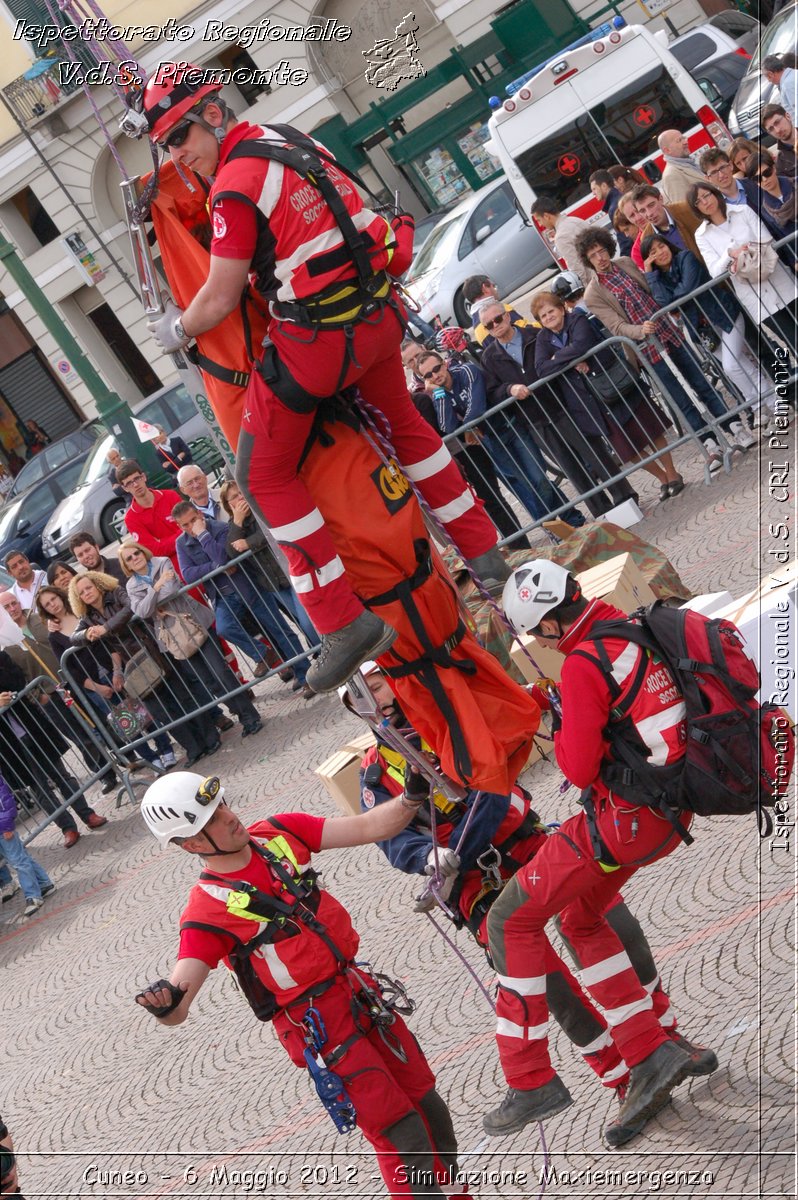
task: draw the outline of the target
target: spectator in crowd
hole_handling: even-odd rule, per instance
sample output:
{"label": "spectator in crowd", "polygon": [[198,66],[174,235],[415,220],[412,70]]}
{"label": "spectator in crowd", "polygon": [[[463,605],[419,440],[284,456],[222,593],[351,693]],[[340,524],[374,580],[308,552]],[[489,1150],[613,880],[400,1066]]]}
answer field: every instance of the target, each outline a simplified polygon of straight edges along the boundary
{"label": "spectator in crowd", "polygon": [[215,520],[226,520],[218,498],[218,493],[214,494],[211,490],[208,477],[197,463],[181,467],[177,475],[178,486],[195,508],[206,517]]}
{"label": "spectator in crowd", "polygon": [[[779,175],[794,179],[798,173],[798,130],[783,106],[776,104],[768,104],[761,109],[760,120],[765,133],[775,138],[777,143],[776,170]],[[755,150],[759,151],[760,147],[756,145]]]}
{"label": "spectator in crowd", "polygon": [[175,547],[179,531],[171,516],[172,510],[183,498],[177,491],[170,489],[151,489],[148,485],[146,474],[136,460],[128,459],[117,469],[117,477],[120,483],[131,496],[131,502],[123,520],[129,535],[140,543],[152,554],[159,557],[166,556],[170,558],[174,567],[178,567]]}
{"label": "spectator in crowd", "polygon": [[71,535],[68,546],[78,563],[86,570],[100,571],[113,576],[122,584],[126,581],[117,557],[112,554],[106,555],[102,554],[96,541],[92,534],[85,530],[81,530]]}
{"label": "spectator in crowd", "polygon": [[542,195],[536,198],[531,207],[531,216],[546,230],[554,233],[554,254],[565,262],[568,268],[579,274],[585,285],[590,277],[578,255],[575,247],[576,239],[585,227],[585,222],[578,218],[563,214],[556,200],[548,196]]}
{"label": "spectator in crowd", "polygon": [[[112,712],[112,706],[125,702],[124,650],[122,642],[115,638],[102,638],[84,639],[81,645],[76,645],[71,638],[81,624],[70,603],[68,593],[53,585],[45,585],[39,591],[36,602],[39,615],[45,623],[51,648],[59,664],[68,648],[74,649],[66,664],[66,672],[78,681],[89,702],[105,723]],[[139,750],[140,756],[156,767],[169,769],[177,763],[168,734],[162,733],[154,737],[154,749],[145,743]],[[111,792],[116,785],[113,777],[102,791]],[[94,593],[84,586],[83,590],[90,596]]]}
{"label": "spectator in crowd", "polygon": [[[669,242],[680,249],[690,250],[696,257],[700,257],[694,235],[698,223],[687,202],[665,203],[659,189],[648,183],[635,188],[631,195],[639,213],[648,222],[641,228],[641,238],[653,233],[659,233],[668,238]],[[641,272],[645,270],[639,244],[637,242],[630,257]]]}
{"label": "spectator in crowd", "polygon": [[107,452],[106,459],[109,465],[107,476],[109,482],[115,495],[120,499],[124,499],[126,504],[130,503],[131,497],[127,490],[122,487],[117,478],[117,470],[122,464],[122,457],[118,448],[114,446]]}
{"label": "spectator in crowd", "polygon": [[59,803],[53,792],[58,791],[64,804],[71,802],[71,808],[89,829],[100,828],[108,822],[89,806],[77,780],[62,759],[69,749],[68,743],[48,716],[53,704],[62,702],[41,695],[37,700],[32,692],[12,702],[14,696],[23,691],[28,681],[22,668],[15,663],[6,651],[0,651],[0,763],[4,776],[14,792],[28,787],[44,813],[55,814],[54,823],[64,833],[64,848],[74,847],[80,836],[72,813],[67,807],[58,813]]}
{"label": "spectator in crowd", "polygon": [[[516,406],[512,405],[480,425],[479,435],[501,479],[526,509],[533,520],[544,520],[551,511],[567,503],[567,497],[546,477],[544,460],[527,424],[525,426]],[[437,356],[430,354],[421,363],[427,388],[432,394],[438,414],[439,428],[448,434],[463,424],[484,415],[489,403],[487,389],[490,385],[490,376],[474,364],[453,364],[450,368]],[[562,514],[562,519],[576,525],[584,524],[584,516],[572,506]],[[526,341],[537,332],[531,327],[516,332]],[[501,314],[501,321],[512,329],[502,305],[496,304],[496,312]],[[509,394],[505,385],[493,403],[506,400]],[[532,351],[529,357],[530,369],[534,372]],[[499,329],[490,317],[493,330]]]}
{"label": "spectator in crowd", "polygon": [[[723,285],[681,305],[680,312],[696,339],[700,339],[702,319],[721,335],[721,362],[724,372],[744,401],[756,396],[751,408],[756,414],[756,424],[765,424],[768,419],[768,405],[763,398],[773,396],[773,387],[746,345],[742,310],[734,295]],[[711,279],[706,267],[689,251],[679,251],[659,234],[646,236],[641,247],[646,268],[646,279],[655,299],[662,308],[679,301]],[[740,418],[729,426],[737,444],[746,449],[753,445],[753,439]]]}
{"label": "spectator in crowd", "polygon": [[30,419],[25,422],[25,426],[23,430],[23,436],[27,449],[27,456],[28,460],[37,454],[53,441],[50,436],[34,419]]}
{"label": "spectator in crowd", "polygon": [[635,257],[638,252],[644,229],[648,224],[648,220],[640,210],[632,197],[633,188],[623,194],[616,210],[616,217],[626,221],[625,233],[633,241],[627,255],[636,261]]}
{"label": "spectator in crowd", "polygon": [[[716,278],[728,271],[737,297],[754,321],[783,340],[794,359],[796,340],[796,310],[795,277],[774,254],[775,266],[769,271],[766,256],[767,248],[773,248],[771,235],[750,208],[727,207],[723,195],[707,182],[691,190],[688,201],[696,215],[704,218],[695,234],[710,276]],[[756,262],[745,264],[752,244],[755,248]]]}
{"label": "spectator in crowd", "polygon": [[[615,211],[612,222],[620,255],[629,257],[640,232],[640,227],[632,222],[626,214],[626,210],[622,203],[625,197],[621,196],[621,200]],[[630,206],[634,207],[632,201]]]}
{"label": "spectator in crowd", "polygon": [[[489,300],[500,301],[498,286],[487,275],[476,275],[467,278],[463,285],[463,296],[470,309],[475,340],[482,345],[493,336],[487,331],[481,319],[481,308],[484,301]],[[510,315],[511,324],[518,327],[525,327],[528,323],[522,315],[509,305],[504,304],[504,308]]]}
{"label": "spectator in crowd", "polygon": [[750,181],[736,175],[730,156],[716,145],[708,148],[701,154],[699,162],[705,178],[722,192],[728,205],[750,205],[757,189],[751,186]]}
{"label": "spectator in crowd", "polygon": [[33,566],[25,553],[20,550],[11,550],[5,556],[4,565],[15,581],[11,586],[9,590],[19,601],[26,614],[33,606],[38,588],[46,581],[46,573],[42,570]]}
{"label": "spectator in crowd", "polygon": [[24,460],[17,453],[13,447],[5,451],[7,464],[12,477],[16,477],[22,469],[25,464]]}
{"label": "spectator in crowd", "polygon": [[7,1127],[0,1116],[0,1196],[17,1196],[24,1200],[21,1194],[15,1157],[13,1150],[13,1140]]}
{"label": "spectator in crowd", "polygon": [[[119,650],[123,663],[142,650],[146,650],[162,670],[163,677],[146,696],[146,706],[158,725],[163,727],[174,721],[180,722],[172,731],[174,737],[188,754],[183,766],[191,766],[201,758],[215,753],[221,745],[218,731],[207,716],[189,716],[196,706],[196,697],[192,696],[182,677],[181,665],[169,655],[160,653],[146,626],[137,626],[134,632],[129,627],[133,615],[127,589],[118,585],[113,577],[97,572],[76,576],[70,586],[69,601],[72,610],[80,620],[69,640],[78,647],[90,646],[94,652],[100,642],[111,656]],[[157,734],[153,740],[161,755],[167,755],[167,762],[161,761],[162,766],[172,766],[171,742],[167,751],[168,734]],[[125,546],[133,564],[140,562],[138,555],[148,553],[129,541]]]}
{"label": "spectator in crowd", "polygon": [[[16,830],[17,804],[12,790],[0,773],[0,859],[16,872],[25,897],[26,904],[23,917],[31,917],[42,907],[44,900],[56,888],[48,874],[26,848]],[[1,706],[6,698],[2,694],[0,701]]]}
{"label": "spectator in crowd", "polygon": [[599,202],[610,223],[612,223],[621,195],[621,190],[615,186],[612,174],[609,170],[598,169],[591,174],[589,178],[590,191]]}
{"label": "spectator in crowd", "polygon": [[[268,673],[267,649],[262,641],[256,641],[246,630],[242,622],[248,617],[254,618],[284,660],[303,654],[304,648],[282,619],[279,610],[273,610],[269,602],[270,596],[256,570],[251,570],[255,583],[238,566],[231,566],[204,584],[204,591],[213,608],[218,634],[236,646],[257,663],[253,673],[257,679]],[[176,505],[172,515],[181,531],[177,541],[177,554],[183,581],[190,584],[229,562],[227,547],[228,526],[226,521],[218,521],[207,517],[187,500]],[[304,689],[307,664],[301,660],[293,669],[296,680]],[[308,687],[305,698],[312,698],[314,694]]]}
{"label": "spectator in crowd", "polygon": [[[767,195],[757,181],[757,175],[765,176],[768,168],[773,168],[773,157],[766,152],[756,149],[750,154],[746,151],[745,157],[746,167],[741,177],[735,174],[730,156],[717,147],[710,147],[701,155],[700,164],[707,180],[723,194],[727,206],[747,205],[758,215],[775,239],[782,239],[791,229],[789,223],[792,217],[794,228],[794,215],[789,204],[780,207],[776,198],[780,194],[795,197],[792,181],[783,176],[777,176],[774,169],[769,179],[767,191],[775,201],[771,207],[770,201],[766,204]],[[777,252],[789,267],[794,264],[796,257],[795,246],[784,246]],[[786,223],[783,228],[777,221],[771,208],[780,209],[782,218]],[[751,175],[745,174],[750,165]]]}
{"label": "spectator in crowd", "polygon": [[[621,470],[621,463],[634,462],[654,449],[662,451],[659,457],[645,467],[660,483],[660,496],[663,500],[682,492],[685,483],[673,464],[664,435],[669,423],[642,387],[636,360],[619,373],[618,365],[621,361],[609,348],[587,357],[592,349],[605,338],[585,313],[575,309],[569,313],[564,300],[554,293],[542,292],[533,299],[533,312],[543,327],[536,340],[535,363],[538,374],[544,377],[571,363],[572,368],[558,381],[566,396],[566,405],[580,428],[586,427],[585,445],[579,450],[596,483]],[[609,409],[597,400],[592,382],[604,372],[607,378],[626,378],[619,389],[618,399],[611,401]],[[639,497],[625,479],[608,489],[614,504]],[[592,415],[591,427],[579,416],[580,410]],[[614,449],[615,455],[601,448],[604,437]]]}
{"label": "spectator in crowd", "polygon": [[[508,538],[520,532],[520,526],[512,510],[506,502],[501,492],[498,477],[490,455],[476,432],[470,431],[461,438],[447,440],[447,446],[463,475],[483,503],[487,514],[503,538]],[[427,422],[442,435],[435,406],[419,372],[419,363],[432,352],[436,360],[441,356],[435,351],[431,352],[414,342],[405,342],[402,347],[402,358],[406,368],[411,374],[410,394],[414,404]],[[513,543],[514,548],[521,548],[529,544],[527,538],[516,538]]]}
{"label": "spectator in crowd", "polygon": [[[746,166],[751,155],[760,153],[763,149],[760,144],[741,136],[733,140],[729,149],[728,153],[734,169],[734,175],[736,179],[743,179]],[[717,187],[717,181],[713,180]]]}
{"label": "spectator in crowd", "polygon": [[767,55],[762,62],[762,73],[769,82],[778,88],[780,104],[794,125],[798,116],[796,110],[798,98],[796,94],[798,87],[798,74],[796,70],[796,60],[794,54],[786,54],[781,57],[777,55]]}
{"label": "spectator in crowd", "polygon": [[67,593],[72,579],[79,573],[76,568],[69,564],[58,561],[54,561],[48,566],[46,575],[47,579],[47,583],[60,588]]}
{"label": "spectator in crowd", "polygon": [[[50,720],[63,736],[77,747],[89,772],[93,774],[102,770],[105,760],[86,728],[62,699],[59,690],[59,659],[52,650],[45,623],[41,618],[36,606],[27,613],[23,611],[19,602],[10,591],[0,593],[0,605],[23,635],[21,644],[7,646],[7,654],[23,672],[28,684],[41,675],[49,676],[49,681],[39,686],[39,703],[46,706]],[[108,766],[101,776],[104,781],[103,794],[113,791],[117,776]],[[100,824],[106,824],[106,818],[98,818]]]}
{"label": "spectator in crowd", "polygon": [[[225,661],[221,647],[212,629],[213,617],[211,609],[181,590],[180,578],[166,557],[154,556],[148,548],[140,544],[124,542],[120,548],[120,560],[128,577],[127,591],[133,613],[151,624],[160,649],[168,654],[178,640],[182,643],[181,652],[189,655],[180,659],[180,674],[198,708],[213,698],[225,697],[239,688],[239,682]],[[257,733],[264,727],[250,694],[247,690],[231,696],[224,701],[241,723],[243,737]]]}
{"label": "spectator in crowd", "polygon": [[648,181],[644,173],[634,168],[629,167],[617,163],[611,165],[608,169],[613,181],[614,185],[622,194],[630,190],[639,183],[646,183]]}
{"label": "spectator in crowd", "polygon": [[[596,272],[596,278],[587,286],[585,297],[587,304],[611,334],[643,342],[654,334],[691,388],[695,391],[710,414],[718,420],[728,418],[728,412],[720,396],[707,381],[698,362],[685,344],[684,339],[669,318],[656,316],[659,306],[652,296],[644,275],[629,258],[612,260],[616,249],[615,239],[607,230],[590,228],[580,236],[578,247],[587,264]],[[654,344],[641,345],[641,354],[693,429],[697,431],[707,453],[710,466],[721,466],[722,458],[719,445],[710,432],[704,432],[705,420]]]}
{"label": "spectator in crowd", "polygon": [[[746,171],[746,182],[756,185],[756,200],[751,206],[774,237],[779,240],[795,232],[798,227],[796,210],[797,192],[794,179],[778,175],[770,156],[760,154],[750,158]],[[788,265],[795,265],[798,255],[795,242],[783,247]]]}
{"label": "spectator in crowd", "polygon": [[161,425],[157,425],[158,433],[152,440],[161,465],[171,476],[176,476],[183,466],[193,463],[193,456],[187,443],[176,434],[168,435]]}
{"label": "spectator in crowd", "polygon": [[251,574],[248,560],[241,564],[241,569],[254,586],[272,591],[283,611],[301,630],[311,645],[318,644],[319,637],[305,609],[288,583],[288,578],[276,559],[274,550],[252,513],[247,501],[235,480],[226,480],[220,490],[220,503],[229,523],[227,527],[227,546],[229,558],[234,558],[249,550],[253,552],[253,559],[257,566],[257,574]]}
{"label": "spectator in crowd", "polygon": [[696,165],[690,154],[688,138],[678,130],[670,129],[659,134],[657,142],[666,164],[661,177],[661,191],[664,199],[671,204],[685,201],[689,188],[702,179],[702,172]]}

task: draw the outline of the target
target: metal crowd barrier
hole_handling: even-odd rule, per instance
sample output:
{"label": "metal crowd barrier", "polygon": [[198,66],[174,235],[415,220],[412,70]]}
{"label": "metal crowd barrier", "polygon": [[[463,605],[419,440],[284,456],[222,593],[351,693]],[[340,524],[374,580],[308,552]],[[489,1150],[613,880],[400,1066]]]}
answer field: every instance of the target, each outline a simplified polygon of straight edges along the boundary
{"label": "metal crowd barrier", "polygon": [[[622,337],[609,337],[584,356],[612,399],[601,406],[607,432],[598,443],[588,436],[560,401],[551,398],[547,404],[558,420],[541,422],[532,414],[538,400],[544,410],[551,387],[566,389],[574,366],[566,366],[530,386],[530,399],[506,399],[445,437],[446,443],[483,500],[500,533],[502,544],[513,544],[550,517],[572,518],[582,505],[595,517],[633,493],[628,477],[658,460],[661,454],[691,443],[703,461],[703,480],[709,484],[711,453],[704,442],[709,438],[716,443],[725,470],[730,472],[738,437],[750,444],[749,415],[764,401],[782,416],[795,385],[796,303],[792,296],[776,321],[767,319],[759,330],[744,311],[731,334],[725,336],[712,322],[718,290],[731,287],[728,274],[701,286],[656,314],[669,318],[702,377],[713,388],[720,402],[714,415],[706,408],[706,397],[697,394],[666,346],[653,336],[641,342]],[[644,433],[639,413],[653,402],[662,412],[669,428],[663,431],[667,444],[623,462],[612,446],[625,447],[624,430]],[[621,392],[614,381],[620,365],[628,363],[623,348],[632,351],[643,372]],[[644,355],[645,347],[655,347],[671,372],[657,374]],[[550,479],[552,463],[568,483],[567,491],[556,487]],[[778,249],[795,244],[797,234],[775,244]],[[609,352],[613,364],[607,369],[597,360]],[[684,392],[693,409],[691,426]],[[519,505],[529,517],[518,516]],[[510,509],[506,493],[515,499]]]}
{"label": "metal crowd barrier", "polygon": [[[136,799],[129,773],[140,763],[183,748],[190,759],[219,739],[213,722],[225,716],[219,705],[225,705],[244,726],[259,716],[251,707],[250,693],[255,686],[289,670],[301,681],[317,641],[305,616],[301,617],[308,627],[304,645],[293,625],[298,625],[299,602],[286,596],[274,601],[269,578],[255,555],[250,550],[166,596],[165,604],[172,610],[171,637],[181,644],[178,657],[158,647],[155,631],[156,619],[135,617],[115,637],[114,648],[122,651],[123,665],[130,673],[133,658],[139,666],[127,690],[113,696],[113,721],[96,717],[98,731],[131,799]],[[60,672],[79,703],[91,707],[98,702],[84,686],[85,675],[80,656],[87,648],[73,645],[62,656]],[[190,610],[204,592],[206,611],[215,624],[206,634]],[[246,679],[234,672],[219,638],[223,637]],[[143,681],[142,663],[150,664],[151,679]],[[265,637],[279,658],[275,658],[261,639]],[[247,577],[240,573],[246,564]]]}
{"label": "metal crowd barrier", "polygon": [[54,680],[48,675],[40,675],[30,682],[0,712],[0,772],[15,795],[18,805],[17,831],[25,844],[29,843],[53,822],[61,826],[68,808],[78,827],[92,811],[85,794],[92,786],[116,771],[116,765],[108,752],[100,730],[89,715],[91,711],[64,694],[62,689],[52,690]]}

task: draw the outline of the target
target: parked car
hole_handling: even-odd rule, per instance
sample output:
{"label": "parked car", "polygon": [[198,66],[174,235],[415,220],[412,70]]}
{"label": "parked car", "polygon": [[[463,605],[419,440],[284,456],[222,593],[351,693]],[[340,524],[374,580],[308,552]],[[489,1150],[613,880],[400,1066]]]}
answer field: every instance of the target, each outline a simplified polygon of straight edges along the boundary
{"label": "parked car", "polygon": [[728,125],[735,137],[740,134],[753,140],[758,139],[762,133],[759,121],[759,116],[762,106],[779,100],[777,87],[766,79],[761,70],[762,61],[769,55],[796,54],[798,39],[798,5],[791,3],[780,11],[763,31],[759,44],[753,54],[746,74],[742,80],[729,115]]}
{"label": "parked car", "polygon": [[77,460],[63,464],[27,489],[24,494],[13,499],[0,513],[0,560],[11,550],[22,550],[32,562],[43,562],[42,535],[53,511],[74,489],[83,468],[83,460]]}
{"label": "parked car", "polygon": [[451,205],[445,207],[426,214],[416,220],[413,239],[413,257],[415,258],[434,229],[451,209]]}
{"label": "parked car", "polygon": [[12,500],[21,495],[51,472],[71,461],[79,459],[84,462],[95,443],[104,432],[103,426],[97,421],[89,421],[57,441],[47,446],[27,462],[14,479],[13,484],[6,495],[5,504],[11,504]]}
{"label": "parked car", "polygon": [[759,46],[760,24],[755,18],[741,12],[729,10],[712,16],[706,21],[668,43],[668,49],[689,72],[694,73],[696,67],[708,63],[733,52],[748,61]]}
{"label": "parked car", "polygon": [[741,81],[747,71],[748,61],[735,53],[730,53],[702,64],[692,70],[691,74],[702,90],[710,104],[723,121],[727,122],[732,105]]}
{"label": "parked car", "polygon": [[[124,533],[122,520],[126,507],[125,501],[116,496],[108,479],[107,453],[114,443],[113,435],[107,434],[98,441],[85,462],[73,494],[65,497],[52,514],[44,529],[42,538],[44,555],[49,560],[69,557],[68,539],[79,528],[91,533],[101,547],[116,540]],[[190,445],[195,459],[207,473],[219,464],[219,455],[208,438],[208,428],[183,385],[179,384],[162,389],[133,408],[133,415],[142,420],[163,426],[169,433],[177,434]],[[167,486],[175,486],[170,480]]]}
{"label": "parked car", "polygon": [[468,327],[470,319],[462,293],[462,284],[467,277],[476,274],[488,274],[497,284],[500,295],[504,296],[519,288],[548,267],[554,269],[556,265],[547,245],[535,228],[525,223],[516,206],[510,183],[505,179],[484,187],[458,204],[436,226],[411,264],[405,279],[405,286],[420,308],[420,315],[430,323],[437,315],[445,323],[453,319],[459,325]]}

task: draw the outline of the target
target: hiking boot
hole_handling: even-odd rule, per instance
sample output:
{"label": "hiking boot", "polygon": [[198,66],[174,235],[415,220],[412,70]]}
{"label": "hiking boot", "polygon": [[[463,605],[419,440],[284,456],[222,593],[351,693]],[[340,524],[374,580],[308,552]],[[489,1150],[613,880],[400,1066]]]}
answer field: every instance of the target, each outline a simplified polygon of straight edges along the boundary
{"label": "hiking boot", "polygon": [[488,591],[500,589],[513,572],[500,551],[497,545],[473,559],[466,560],[467,564]]}
{"label": "hiking boot", "polygon": [[375,658],[389,650],[397,636],[397,632],[368,610],[364,610],[356,619],[338,630],[321,636],[321,649],[318,657],[308,668],[306,680],[315,693],[332,692],[347,682],[363,662]]}
{"label": "hiking boot", "polygon": [[554,1116],[568,1107],[573,1103],[571,1095],[559,1076],[555,1075],[552,1080],[537,1088],[521,1090],[510,1087],[501,1105],[483,1117],[483,1129],[490,1135],[504,1135],[518,1131],[528,1124]]}
{"label": "hiking boot", "polygon": [[[650,1113],[649,1117],[632,1120],[622,1121],[619,1114],[615,1121],[609,1122],[602,1131],[602,1137],[606,1146],[611,1149],[616,1149],[628,1142],[642,1131],[648,1120],[665,1107],[669,1102],[671,1097],[668,1093],[658,1108]],[[629,1084],[621,1084],[615,1090],[619,1104],[622,1108],[627,1096],[629,1088]]]}
{"label": "hiking boot", "polygon": [[687,1076],[699,1076],[711,1074],[718,1069],[719,1063],[716,1053],[711,1049],[698,1046],[691,1043],[679,1033],[671,1033],[671,1040],[687,1052],[690,1062],[686,1072]]}
{"label": "hiking boot", "polygon": [[649,1056],[631,1069],[627,1093],[618,1115],[618,1125],[628,1128],[643,1123],[660,1110],[669,1097],[671,1091],[687,1076],[691,1058],[686,1050],[671,1040],[662,1044]]}

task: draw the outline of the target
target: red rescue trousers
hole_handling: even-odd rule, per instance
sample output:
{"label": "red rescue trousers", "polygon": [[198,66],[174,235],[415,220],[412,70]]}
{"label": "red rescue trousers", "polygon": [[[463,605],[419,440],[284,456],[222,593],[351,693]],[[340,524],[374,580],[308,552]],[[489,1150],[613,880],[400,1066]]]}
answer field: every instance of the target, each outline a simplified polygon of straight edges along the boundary
{"label": "red rescue trousers", "polygon": [[[364,609],[347,581],[344,566],[311,495],[296,473],[315,415],[289,410],[257,373],[253,369],[245,399],[241,433],[238,445],[236,477],[256,515],[262,518],[286,554],[292,585],[319,634],[331,633],[357,618]],[[351,361],[342,386],[356,384],[365,402],[381,412],[387,422],[386,434],[407,477],[417,486],[465,559],[477,557],[496,544],[498,534],[439,437],[414,406],[408,392],[400,351],[402,327],[396,312],[388,308],[355,326]],[[315,331],[278,321],[270,331],[281,362],[304,389],[321,399],[332,395],[338,387],[347,342],[343,331]]]}
{"label": "red rescue trousers", "polygon": [[[595,860],[584,812],[567,820],[505,888],[488,915],[489,948],[498,974],[497,1043],[503,1071],[510,1087],[529,1088],[542,1086],[555,1075],[549,1056],[546,987],[551,951],[545,932],[546,923],[559,912],[562,934],[575,952],[581,967],[580,981],[603,1012],[619,1052],[631,1069],[669,1039],[665,1024],[673,1028],[672,1018],[659,1021],[650,990],[641,984],[623,945],[604,915],[616,898],[617,890],[639,870],[636,860],[657,861],[681,844],[668,822],[648,807],[633,808],[606,800],[596,804],[599,834],[620,867],[606,872]],[[668,999],[660,992],[658,1008]]]}
{"label": "red rescue trousers", "polygon": [[[450,1172],[456,1171],[456,1141],[448,1109],[435,1090],[435,1078],[417,1041],[400,1016],[384,1031],[374,1028],[361,1012],[356,1022],[353,1012],[353,988],[347,977],[337,977],[330,988],[311,1002],[320,1013],[328,1039],[321,1053],[342,1080],[355,1109],[357,1125],[377,1152],[380,1170],[390,1197],[398,1198],[455,1195],[471,1200],[463,1186],[451,1181]],[[275,1031],[293,1062],[303,1068],[305,1043],[300,1023],[307,1003],[280,1012],[274,1019]],[[362,1179],[359,1187],[353,1183],[353,1191],[362,1193],[367,1180]],[[360,971],[362,977],[376,989],[374,981]]]}

